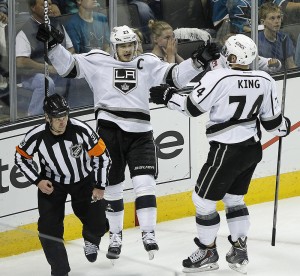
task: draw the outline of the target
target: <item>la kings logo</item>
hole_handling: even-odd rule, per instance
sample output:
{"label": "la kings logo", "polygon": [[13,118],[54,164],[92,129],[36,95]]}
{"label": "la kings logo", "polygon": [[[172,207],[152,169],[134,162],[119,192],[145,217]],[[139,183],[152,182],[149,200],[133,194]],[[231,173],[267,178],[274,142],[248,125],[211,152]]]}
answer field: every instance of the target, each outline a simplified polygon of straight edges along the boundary
{"label": "la kings logo", "polygon": [[136,69],[128,68],[114,68],[114,87],[122,93],[126,95],[136,88],[137,84],[137,80]]}
{"label": "la kings logo", "polygon": [[70,152],[71,156],[75,158],[79,158],[82,153],[83,149],[82,146],[83,145],[79,143],[79,144],[74,145],[70,147]]}

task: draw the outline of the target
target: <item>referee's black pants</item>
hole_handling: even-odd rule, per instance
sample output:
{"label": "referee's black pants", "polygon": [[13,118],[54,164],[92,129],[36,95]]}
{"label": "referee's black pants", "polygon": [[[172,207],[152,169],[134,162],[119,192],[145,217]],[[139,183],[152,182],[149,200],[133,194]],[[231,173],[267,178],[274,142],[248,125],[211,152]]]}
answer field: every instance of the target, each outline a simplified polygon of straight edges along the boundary
{"label": "referee's black pants", "polygon": [[91,178],[87,177],[82,181],[75,184],[61,184],[51,181],[54,187],[53,193],[49,195],[45,194],[38,190],[38,207],[40,216],[38,222],[39,237],[47,260],[51,267],[51,275],[59,276],[67,274],[70,270],[67,253],[63,241],[65,208],[65,204],[68,193],[71,195],[71,203],[74,213],[81,221],[83,225],[82,234],[83,238],[99,246],[101,238],[107,230],[107,226],[105,212],[105,204],[104,200],[91,203],[92,192],[93,188]]}

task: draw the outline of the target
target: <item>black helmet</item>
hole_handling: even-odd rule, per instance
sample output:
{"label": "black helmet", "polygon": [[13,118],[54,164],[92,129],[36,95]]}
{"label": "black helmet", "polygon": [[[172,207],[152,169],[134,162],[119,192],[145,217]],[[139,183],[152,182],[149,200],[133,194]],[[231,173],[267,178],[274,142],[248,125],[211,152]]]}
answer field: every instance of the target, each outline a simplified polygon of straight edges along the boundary
{"label": "black helmet", "polygon": [[45,113],[50,117],[59,118],[57,117],[62,117],[68,115],[69,111],[69,107],[67,102],[63,97],[56,93],[52,95],[45,97],[44,101],[44,105],[43,108]]}

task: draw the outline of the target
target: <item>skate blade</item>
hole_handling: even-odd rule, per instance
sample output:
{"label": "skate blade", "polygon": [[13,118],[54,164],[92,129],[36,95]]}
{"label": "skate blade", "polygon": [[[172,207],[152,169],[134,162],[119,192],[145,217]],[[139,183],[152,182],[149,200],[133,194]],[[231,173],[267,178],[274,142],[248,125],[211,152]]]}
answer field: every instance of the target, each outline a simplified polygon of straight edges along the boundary
{"label": "skate blade", "polygon": [[149,260],[153,260],[155,255],[155,253],[159,250],[149,250],[151,251],[146,251],[148,252]]}
{"label": "skate blade", "polygon": [[219,266],[217,262],[215,263],[208,264],[197,268],[188,268],[184,267],[182,271],[186,273],[194,273],[199,272],[210,271],[219,269]]}
{"label": "skate blade", "polygon": [[245,274],[246,276],[247,272],[247,263],[249,262],[245,261],[244,260],[243,264],[232,264],[230,263],[228,264],[231,269],[242,274]]}
{"label": "skate blade", "polygon": [[106,256],[108,259],[113,260],[119,259],[119,255],[118,254],[108,253],[107,252]]}

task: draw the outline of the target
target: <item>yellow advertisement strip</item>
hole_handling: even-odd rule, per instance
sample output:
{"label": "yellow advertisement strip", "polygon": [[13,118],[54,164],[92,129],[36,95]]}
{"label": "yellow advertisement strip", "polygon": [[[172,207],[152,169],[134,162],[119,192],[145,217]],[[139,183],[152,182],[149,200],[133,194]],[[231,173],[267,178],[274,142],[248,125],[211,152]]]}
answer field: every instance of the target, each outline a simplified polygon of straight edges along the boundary
{"label": "yellow advertisement strip", "polygon": [[[0,258],[40,249],[41,248],[38,236],[37,227],[36,223],[31,224],[20,227],[14,230],[0,233]],[[165,196],[157,198],[158,214],[158,222],[166,221],[194,215],[195,213],[195,209],[191,199],[192,191]],[[275,176],[253,179],[250,186],[249,192],[245,198],[246,204],[250,205],[274,200],[275,194]],[[297,196],[300,196],[300,171],[290,173],[282,174],[280,178],[279,199]],[[81,238],[81,222],[73,215],[69,215],[65,217],[65,241],[68,241]],[[134,204],[133,202],[125,204],[125,215],[124,228],[131,228],[135,226],[135,211]],[[222,202],[218,202],[218,210],[223,210],[224,208]]]}

